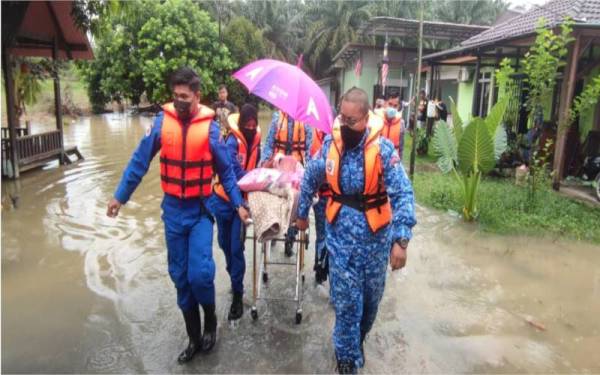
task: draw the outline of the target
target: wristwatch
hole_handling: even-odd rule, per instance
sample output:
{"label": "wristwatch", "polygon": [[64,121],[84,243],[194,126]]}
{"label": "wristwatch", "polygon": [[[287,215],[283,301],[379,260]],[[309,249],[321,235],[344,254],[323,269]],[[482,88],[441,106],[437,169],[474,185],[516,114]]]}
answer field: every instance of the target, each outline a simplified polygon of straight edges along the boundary
{"label": "wristwatch", "polygon": [[402,249],[406,249],[408,247],[409,239],[405,238],[400,238],[396,240],[395,239],[395,243],[397,243]]}

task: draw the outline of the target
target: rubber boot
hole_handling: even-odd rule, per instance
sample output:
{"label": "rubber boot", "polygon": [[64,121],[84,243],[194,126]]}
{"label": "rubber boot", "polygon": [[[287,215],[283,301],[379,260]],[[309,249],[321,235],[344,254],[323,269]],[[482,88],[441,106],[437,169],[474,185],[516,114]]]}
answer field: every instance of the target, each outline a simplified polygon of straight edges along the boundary
{"label": "rubber boot", "polygon": [[197,307],[196,307],[189,311],[183,311],[183,315],[189,340],[188,347],[179,355],[178,359],[178,363],[181,364],[191,361],[196,353],[201,349],[201,339],[200,335],[201,331],[201,324],[199,311]]}
{"label": "rubber boot", "polygon": [[233,292],[233,297],[232,302],[228,316],[228,321],[237,320],[241,318],[243,314],[243,297],[242,293],[238,292]]}
{"label": "rubber boot", "polygon": [[327,249],[324,247],[321,259],[317,259],[314,267],[315,273],[315,279],[318,284],[322,284],[323,282],[327,281],[328,275],[328,260]]}
{"label": "rubber boot", "polygon": [[293,239],[289,238],[286,238],[284,245],[284,250],[285,256],[290,257],[293,255],[293,250],[292,252],[293,246]]}
{"label": "rubber boot", "polygon": [[214,346],[216,342],[217,324],[217,318],[215,312],[215,307],[214,303],[209,305],[202,305],[204,313],[204,331],[202,335],[201,344],[201,350],[204,352],[209,352]]}
{"label": "rubber boot", "polygon": [[364,353],[364,343],[366,336],[366,332],[361,331],[360,348],[363,359],[363,362],[366,362],[366,359]]}
{"label": "rubber boot", "polygon": [[355,365],[353,361],[347,360],[338,360],[337,363],[337,370],[338,374],[355,374],[357,373]]}

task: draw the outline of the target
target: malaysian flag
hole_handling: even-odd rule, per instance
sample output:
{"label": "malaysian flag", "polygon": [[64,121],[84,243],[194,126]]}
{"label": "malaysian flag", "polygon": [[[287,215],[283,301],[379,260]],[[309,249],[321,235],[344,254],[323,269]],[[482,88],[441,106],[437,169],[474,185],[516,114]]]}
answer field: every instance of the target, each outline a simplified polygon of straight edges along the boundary
{"label": "malaysian flag", "polygon": [[388,63],[389,62],[388,55],[388,43],[387,34],[386,36],[383,54],[383,60],[381,70],[381,77],[382,93],[385,94],[385,89],[387,81],[388,72],[389,68]]}
{"label": "malaysian flag", "polygon": [[362,68],[361,58],[359,57],[356,63],[354,71],[355,75],[357,78],[360,77]]}

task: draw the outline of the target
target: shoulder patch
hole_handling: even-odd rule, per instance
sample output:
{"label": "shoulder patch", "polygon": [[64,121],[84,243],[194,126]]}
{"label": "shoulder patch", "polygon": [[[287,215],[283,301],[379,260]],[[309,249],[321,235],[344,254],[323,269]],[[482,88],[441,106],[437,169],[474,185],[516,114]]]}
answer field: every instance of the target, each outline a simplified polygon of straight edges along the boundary
{"label": "shoulder patch", "polygon": [[150,136],[150,134],[151,134],[154,123],[153,121],[151,124],[147,126],[145,133],[145,137]]}
{"label": "shoulder patch", "polygon": [[332,159],[327,159],[326,162],[326,173],[332,176],[334,175],[335,167],[335,161]]}

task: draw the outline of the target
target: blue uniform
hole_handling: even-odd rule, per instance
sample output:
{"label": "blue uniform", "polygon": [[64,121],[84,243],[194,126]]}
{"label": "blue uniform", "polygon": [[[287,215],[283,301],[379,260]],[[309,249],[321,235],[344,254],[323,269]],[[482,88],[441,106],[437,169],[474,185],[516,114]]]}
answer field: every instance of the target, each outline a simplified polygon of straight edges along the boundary
{"label": "blue uniform", "polygon": [[[278,129],[279,115],[280,111],[275,111],[272,116],[272,118],[270,126],[265,145],[262,151],[262,155],[260,159],[261,163],[268,160],[272,158],[275,147],[275,139]],[[306,148],[306,155],[308,155],[312,142],[312,132],[310,128],[307,124],[303,124],[305,132]],[[293,136],[293,128],[294,120],[288,115],[288,128],[287,126],[288,133],[287,138],[289,146],[292,144]],[[286,155],[291,155],[291,149],[286,151]]]}
{"label": "blue uniform", "polygon": [[[329,270],[331,294],[336,314],[333,342],[338,361],[353,361],[356,367],[362,367],[364,362],[360,348],[361,334],[366,335],[370,330],[376,317],[378,306],[384,291],[386,271],[393,240],[401,238],[411,239],[411,229],[416,223],[412,188],[391,142],[386,139],[380,139],[380,153],[382,160],[385,187],[392,206],[393,216],[389,225],[372,234],[369,228],[364,213],[347,206],[342,206],[334,222],[326,225],[326,245],[329,256]],[[368,128],[361,142],[353,149],[344,151],[340,163],[340,188],[344,194],[362,194],[364,190],[364,143],[369,132]],[[326,181],[326,159],[332,143],[332,136],[327,136],[320,154],[308,163],[302,184],[298,212],[299,218],[307,218],[312,198],[320,185]]]}
{"label": "blue uniform", "polygon": [[[262,155],[260,161],[262,163],[272,158],[275,147],[275,140],[278,129],[279,118],[280,112],[276,110],[273,114],[265,145],[262,151]],[[291,145],[293,140],[294,120],[291,116],[288,116],[288,124],[287,128],[288,132],[287,136],[288,148],[286,151],[286,155],[291,155],[292,153]],[[312,142],[312,132],[310,128],[307,124],[303,124],[305,135],[305,155],[309,155]],[[296,227],[290,227],[286,235],[286,242],[290,243],[295,239],[297,231]],[[305,158],[309,160],[309,157]]]}
{"label": "blue uniform", "polygon": [[[215,266],[212,255],[213,219],[207,209],[203,198],[181,199],[171,195],[165,194],[161,205],[168,253],[168,270],[177,290],[177,304],[184,311],[189,311],[201,304],[215,304],[214,278]],[[133,154],[114,196],[120,203],[125,204],[139,184],[146,173],[153,158],[161,147],[161,129],[164,115],[161,111],[155,119],[153,125],[146,134]],[[225,145],[220,139],[218,124],[214,121],[210,124],[209,137],[210,148],[213,158],[214,168],[220,179],[234,206],[239,206],[242,202],[241,194],[237,186],[235,175]]]}
{"label": "blue uniform", "polygon": [[[244,253],[244,245],[245,235],[241,220],[235,208],[232,203],[224,200],[216,194],[212,194],[209,203],[210,209],[217,221],[218,233],[218,242],[220,247],[224,253],[226,261],[226,268],[231,280],[231,287],[234,292],[243,293],[243,280],[246,268]],[[229,134],[226,140],[226,144],[232,164],[237,180],[241,179],[246,174],[238,160],[238,143],[237,139],[233,134]]]}

